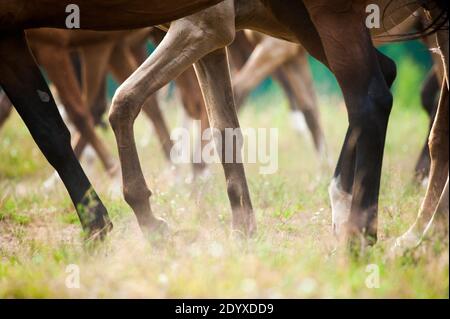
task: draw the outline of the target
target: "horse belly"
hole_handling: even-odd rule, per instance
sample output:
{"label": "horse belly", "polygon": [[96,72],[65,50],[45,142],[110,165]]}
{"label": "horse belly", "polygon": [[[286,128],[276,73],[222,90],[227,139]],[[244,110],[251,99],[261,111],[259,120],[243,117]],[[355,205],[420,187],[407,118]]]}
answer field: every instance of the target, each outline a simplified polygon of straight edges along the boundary
{"label": "horse belly", "polygon": [[[80,0],[76,2],[79,9],[80,21],[80,29],[97,30],[118,30],[133,29],[156,25],[169,22],[191,14],[223,1],[221,0]],[[7,7],[0,1],[0,29],[37,28],[45,27],[54,28],[67,28],[66,20],[71,12],[66,12],[67,7],[74,2],[70,0],[16,0],[12,6],[10,0],[6,0]]]}

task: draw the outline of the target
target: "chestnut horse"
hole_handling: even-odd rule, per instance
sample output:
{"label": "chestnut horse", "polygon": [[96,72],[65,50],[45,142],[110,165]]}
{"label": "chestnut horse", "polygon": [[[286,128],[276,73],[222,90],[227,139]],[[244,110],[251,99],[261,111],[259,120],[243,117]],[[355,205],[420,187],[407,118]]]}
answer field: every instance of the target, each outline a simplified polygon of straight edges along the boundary
{"label": "chestnut horse", "polygon": [[[285,0],[225,0],[215,6],[171,23],[168,33],[157,49],[117,91],[111,108],[110,119],[117,140],[122,168],[125,199],[133,209],[143,230],[149,233],[165,229],[165,223],[154,216],[149,203],[150,193],[142,173],[133,136],[133,123],[143,103],[153,93],[194,63],[204,96],[211,126],[222,132],[227,128],[239,128],[234,102],[225,47],[232,42],[237,28],[249,28],[302,44],[309,53],[332,70],[341,86],[349,115],[349,128],[331,189],[335,230],[343,233],[349,242],[364,245],[376,242],[378,201],[385,137],[392,99],[389,89],[395,77],[395,64],[375,48],[365,22],[367,0]],[[28,27],[46,26],[64,28],[64,19],[61,15],[68,1],[46,1],[50,8],[38,10],[35,6],[39,1],[7,1],[5,15],[0,17],[0,30],[11,30],[0,37],[0,83],[27,123],[36,122],[35,127],[48,123],[42,116],[48,117],[48,109],[54,109],[54,118],[60,119],[55,108],[33,108],[31,113],[36,116],[33,121],[22,111],[24,105],[49,103],[52,99],[49,91],[29,54],[22,30]],[[105,10],[106,1],[81,1],[80,7],[84,17],[84,29],[112,29],[141,27],[173,18],[212,3],[207,1],[190,1],[191,6],[182,6],[178,0],[166,1],[160,6],[149,1],[124,1]],[[448,105],[441,103],[437,113],[430,144],[432,158],[431,181],[420,220],[427,220],[435,211],[448,178]],[[255,234],[256,225],[243,165],[223,163],[232,210],[234,229],[247,235]],[[370,1],[379,5],[392,25],[403,20],[418,8],[422,1],[397,0],[402,6],[394,12],[388,12],[390,0]],[[94,219],[103,221],[93,225],[105,227],[105,209],[94,192],[95,200]],[[438,32],[437,41],[440,45],[448,72],[448,32]],[[61,165],[61,175],[65,173],[68,189],[72,188],[74,172],[67,173],[67,165]],[[75,198],[86,208],[86,202],[81,202],[90,186],[83,173],[82,195]],[[429,6],[431,17],[441,17],[442,8]],[[150,12],[152,5],[163,9],[158,18]],[[43,141],[56,137],[46,129]],[[443,91],[448,93],[448,79],[443,84]],[[66,143],[67,154],[71,154],[70,143]],[[419,221],[414,231],[420,230],[422,225]],[[440,6],[444,1],[436,1]],[[9,54],[14,49],[14,57]],[[235,143],[235,151],[240,143]]]}
{"label": "chestnut horse", "polygon": [[[106,209],[83,171],[71,147],[69,133],[58,111],[52,95],[30,52],[24,32],[25,29],[45,27],[66,28],[66,8],[73,2],[65,0],[8,0],[0,2],[0,85],[9,98],[24,121],[38,145],[49,162],[58,172],[70,195],[88,237],[103,237],[112,225],[108,216]],[[92,29],[129,29],[160,24],[188,15],[217,3],[221,0],[169,0],[162,3],[158,0],[131,0],[112,3],[108,0],[82,0],[77,2],[83,14],[83,28]],[[153,224],[153,219],[145,218],[141,220],[148,225]]]}

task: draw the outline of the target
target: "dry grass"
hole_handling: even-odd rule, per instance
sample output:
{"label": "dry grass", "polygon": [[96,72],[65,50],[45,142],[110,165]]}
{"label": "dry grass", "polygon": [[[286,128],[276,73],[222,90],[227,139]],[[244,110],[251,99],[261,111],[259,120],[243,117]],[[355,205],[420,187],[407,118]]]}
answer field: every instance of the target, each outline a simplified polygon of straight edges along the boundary
{"label": "dry grass", "polygon": [[[336,247],[330,228],[331,219],[327,190],[331,169],[321,170],[309,139],[298,137],[290,127],[285,103],[275,94],[254,102],[260,106],[258,110],[251,104],[241,116],[242,127],[278,127],[280,131],[280,167],[277,175],[261,176],[254,165],[247,166],[251,194],[259,223],[259,237],[246,243],[229,239],[230,210],[225,191],[223,174],[219,166],[212,166],[212,178],[189,185],[172,183],[162,171],[165,164],[161,151],[154,137],[149,141],[148,123],[143,119],[138,120],[136,133],[148,183],[154,191],[152,202],[155,213],[169,220],[173,233],[162,246],[154,246],[144,241],[129,207],[120,199],[108,199],[108,179],[98,164],[88,174],[105,201],[116,227],[104,245],[87,249],[82,243],[80,226],[64,189],[60,185],[54,193],[42,192],[42,182],[51,172],[16,115],[0,133],[0,298],[31,297],[93,298],[120,297],[175,297],[338,298],[448,298],[448,244],[429,240],[417,251],[395,260],[386,259],[393,239],[407,229],[416,215],[424,190],[411,185],[412,170],[426,133],[426,118],[417,111],[394,110],[388,137],[380,203],[380,242],[361,261],[348,260]],[[322,111],[332,158],[336,159],[345,130],[346,116],[340,102],[322,101]],[[80,267],[81,285],[80,289],[67,289],[66,284],[66,267],[73,263]],[[369,289],[365,284],[368,274],[365,267],[374,263],[380,268],[380,289]],[[177,118],[175,108],[168,106],[168,114],[173,128]],[[111,132],[102,133],[114,145]]]}

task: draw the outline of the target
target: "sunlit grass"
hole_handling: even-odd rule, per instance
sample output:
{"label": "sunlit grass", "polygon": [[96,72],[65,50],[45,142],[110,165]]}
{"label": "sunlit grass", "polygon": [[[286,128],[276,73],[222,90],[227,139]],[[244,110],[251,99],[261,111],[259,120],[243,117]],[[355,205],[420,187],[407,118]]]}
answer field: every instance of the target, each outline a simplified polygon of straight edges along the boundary
{"label": "sunlit grass", "polygon": [[[259,176],[257,165],[247,165],[250,189],[259,227],[258,237],[248,242],[232,240],[230,236],[230,211],[221,167],[217,165],[210,167],[213,173],[211,179],[190,185],[172,183],[163,171],[166,166],[161,150],[154,136],[150,137],[147,120],[139,119],[136,125],[136,135],[147,180],[153,191],[152,204],[155,213],[169,221],[173,233],[161,247],[144,242],[130,208],[120,199],[111,199],[108,195],[108,179],[98,163],[87,172],[103,198],[115,225],[114,231],[102,246],[89,249],[82,244],[80,226],[65,190],[60,186],[52,193],[41,191],[42,182],[52,171],[38,151],[18,117],[14,115],[0,134],[0,297],[64,297],[173,297],[340,298],[352,297],[361,298],[448,298],[448,244],[429,240],[417,251],[395,260],[388,259],[388,252],[393,239],[407,229],[416,216],[424,190],[411,184],[414,164],[427,133],[427,120],[417,105],[408,108],[398,104],[394,108],[388,134],[380,204],[380,241],[361,261],[350,260],[337,248],[330,228],[331,220],[327,189],[332,172],[331,168],[322,169],[309,138],[298,136],[289,124],[287,103],[276,89],[272,94],[253,99],[240,116],[242,127],[278,127],[280,131],[280,165],[277,175]],[[321,109],[332,161],[336,161],[346,129],[346,112],[340,99],[321,99]],[[80,289],[67,289],[66,284],[66,267],[71,264],[80,266],[81,284]],[[379,265],[380,273],[380,289],[369,289],[366,285],[369,264]],[[172,127],[178,122],[177,109],[170,105],[167,114]],[[112,146],[116,144],[109,130],[102,133]]]}

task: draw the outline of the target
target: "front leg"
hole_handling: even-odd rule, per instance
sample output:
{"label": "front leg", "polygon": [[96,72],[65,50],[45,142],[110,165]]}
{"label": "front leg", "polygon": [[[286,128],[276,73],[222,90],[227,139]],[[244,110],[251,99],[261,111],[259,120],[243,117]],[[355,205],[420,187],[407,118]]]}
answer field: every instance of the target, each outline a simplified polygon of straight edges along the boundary
{"label": "front leg", "polygon": [[153,53],[120,87],[114,96],[109,118],[116,138],[122,168],[123,190],[125,200],[132,208],[144,233],[151,235],[165,230],[166,224],[153,215],[149,200],[151,193],[146,183],[141,167],[135,142],[133,126],[135,120],[148,97],[177,77],[200,58],[219,48],[227,46],[235,38],[233,2],[226,1],[216,6],[186,18],[173,22],[165,38]]}
{"label": "front leg", "polygon": [[5,91],[28,128],[33,138],[49,162],[57,171],[65,185],[70,195],[84,229],[89,237],[98,236],[103,237],[112,226],[104,206],[87,178],[75,156],[70,143],[70,134],[59,113],[53,97],[30,52],[23,31],[0,35],[0,84]]}
{"label": "front leg", "polygon": [[[442,93],[438,109],[429,140],[429,145],[431,157],[430,179],[425,197],[420,209],[419,214],[415,222],[407,232],[397,240],[394,249],[400,253],[406,249],[414,248],[419,245],[432,223],[437,212],[443,211],[443,203],[439,204],[440,199],[443,197],[445,202],[445,191],[443,196],[443,192],[447,182],[447,193],[448,191],[449,150],[449,93],[444,79],[442,87]],[[447,206],[447,214],[448,212],[448,204]]]}

